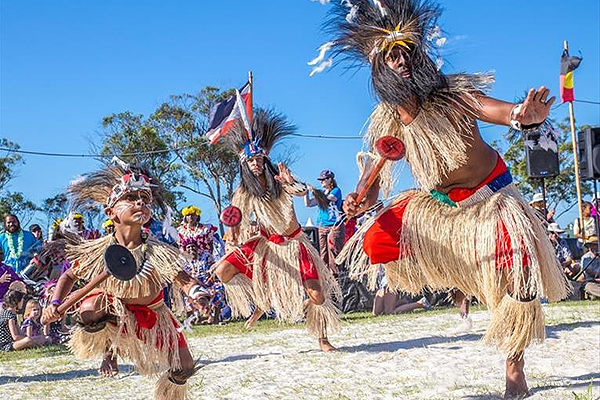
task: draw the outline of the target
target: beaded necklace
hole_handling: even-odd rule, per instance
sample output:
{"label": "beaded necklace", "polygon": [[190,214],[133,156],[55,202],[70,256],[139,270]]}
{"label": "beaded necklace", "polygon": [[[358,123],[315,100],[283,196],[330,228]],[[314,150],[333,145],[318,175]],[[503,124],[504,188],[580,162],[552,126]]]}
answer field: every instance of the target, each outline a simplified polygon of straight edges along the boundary
{"label": "beaded necklace", "polygon": [[5,234],[10,252],[9,258],[13,258],[18,259],[21,255],[23,251],[24,245],[24,237],[23,230],[20,230],[17,241],[17,250],[15,250],[14,241],[11,233],[5,232]]}

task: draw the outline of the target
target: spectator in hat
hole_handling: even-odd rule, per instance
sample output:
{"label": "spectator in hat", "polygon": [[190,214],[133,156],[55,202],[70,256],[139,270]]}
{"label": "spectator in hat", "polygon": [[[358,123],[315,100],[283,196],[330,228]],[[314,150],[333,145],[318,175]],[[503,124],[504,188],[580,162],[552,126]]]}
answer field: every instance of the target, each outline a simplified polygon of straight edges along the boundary
{"label": "spectator in hat", "polygon": [[576,218],[573,224],[574,237],[578,238],[580,244],[584,244],[586,238],[589,238],[596,235],[596,222],[595,218],[591,214],[592,208],[592,204],[589,202],[584,202],[582,205],[583,222],[580,225],[579,218]]}
{"label": "spectator in hat", "polygon": [[[336,182],[334,172],[327,170],[323,170],[317,178],[320,182],[323,189],[316,189],[309,185],[308,190],[305,196],[305,205],[308,207],[318,206],[317,226],[319,231],[319,244],[321,257],[336,276],[339,272],[336,264],[335,259],[343,246],[345,237],[345,227],[343,222],[342,203],[343,198],[342,193]],[[315,196],[311,198],[311,193]]]}
{"label": "spectator in hat", "polygon": [[555,222],[554,219],[555,209],[549,210],[547,209],[543,194],[541,193],[536,193],[532,198],[529,204],[536,212],[539,218],[549,223]]}
{"label": "spectator in hat", "polygon": [[591,236],[584,242],[584,246],[588,251],[581,257],[581,265],[586,282],[584,288],[585,292],[596,297],[600,297],[600,258],[598,255],[598,236]]}
{"label": "spectator in hat", "polygon": [[563,268],[570,266],[573,260],[572,253],[568,247],[566,241],[560,236],[566,231],[560,227],[557,223],[550,223],[547,229],[550,241],[554,245],[555,249],[556,255]]}

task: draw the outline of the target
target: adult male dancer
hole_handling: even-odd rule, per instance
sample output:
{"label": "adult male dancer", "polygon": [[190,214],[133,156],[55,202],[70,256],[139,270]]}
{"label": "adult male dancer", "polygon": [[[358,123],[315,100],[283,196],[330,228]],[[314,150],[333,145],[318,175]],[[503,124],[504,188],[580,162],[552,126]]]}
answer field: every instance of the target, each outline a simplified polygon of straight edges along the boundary
{"label": "adult male dancer", "polygon": [[175,318],[163,301],[163,288],[170,283],[193,298],[200,288],[182,269],[183,261],[178,250],[143,233],[143,225],[151,218],[151,206],[157,202],[161,186],[140,169],[114,166],[85,175],[70,186],[69,190],[75,207],[81,207],[89,203],[99,203],[104,205],[106,214],[114,222],[115,232],[102,238],[67,247],[67,256],[74,264],[59,279],[50,304],[44,311],[44,317],[49,323],[62,318],[57,309],[70,292],[76,279],[88,281],[105,271],[104,254],[109,245],[118,244],[125,247],[131,251],[138,265],[137,277],[129,281],[122,281],[109,277],[81,301],[78,310],[79,325],[72,334],[69,345],[75,355],[83,359],[104,354],[104,368],[112,366],[116,370],[116,355],[127,358],[134,362],[141,374],[152,375],[162,374],[156,385],[155,394],[157,400],[185,399],[188,378],[192,376],[196,369],[184,335],[177,330],[179,326]]}
{"label": "adult male dancer", "polygon": [[[224,143],[240,154],[241,183],[231,202],[242,211],[243,216],[241,224],[234,228],[231,236],[235,247],[219,263],[215,272],[225,285],[227,300],[234,315],[251,316],[247,324],[249,328],[266,311],[273,309],[279,319],[295,322],[306,314],[307,328],[310,333],[318,337],[320,346],[323,351],[335,350],[327,338],[327,332],[335,332],[339,327],[339,314],[332,297],[340,298],[339,288],[335,279],[307,238],[302,232],[293,207],[292,195],[303,196],[306,191],[306,185],[295,180],[287,167],[282,162],[276,167],[269,158],[269,153],[278,140],[294,132],[296,128],[287,122],[283,116],[272,111],[258,109],[254,114],[251,139],[247,139],[247,133],[241,125],[234,128]],[[256,217],[260,230],[258,235],[249,238],[251,215]]]}
{"label": "adult male dancer", "polygon": [[[434,289],[455,288],[486,303],[492,312],[492,321],[485,338],[507,353],[505,397],[523,396],[528,392],[524,371],[523,350],[535,339],[544,339],[544,325],[539,296],[554,300],[565,298],[569,286],[559,267],[542,225],[513,185],[511,176],[498,153],[482,140],[475,120],[511,126],[522,131],[536,130],[542,135],[551,135],[551,129],[545,121],[554,98],[549,98],[547,88],[531,89],[521,105],[493,99],[482,94],[493,81],[492,75],[442,74],[430,56],[440,28],[435,24],[441,10],[433,2],[424,0],[354,0],[335,4],[328,25],[336,36],[330,45],[336,53],[368,63],[371,68],[371,82],[381,102],[373,113],[365,140],[371,145],[384,134],[401,138],[406,148],[406,157],[419,188],[403,193],[364,225],[349,241],[338,258],[338,262],[349,261],[356,275],[367,272],[370,264],[384,264],[390,286],[418,294],[426,285]],[[374,204],[380,189],[389,189],[392,173],[389,167],[384,169],[363,203],[356,204],[357,193],[350,193],[345,202],[345,211],[351,215],[360,213]],[[369,169],[366,161],[363,165],[364,173],[356,191],[363,187]],[[375,155],[363,154],[358,159],[370,161]]]}

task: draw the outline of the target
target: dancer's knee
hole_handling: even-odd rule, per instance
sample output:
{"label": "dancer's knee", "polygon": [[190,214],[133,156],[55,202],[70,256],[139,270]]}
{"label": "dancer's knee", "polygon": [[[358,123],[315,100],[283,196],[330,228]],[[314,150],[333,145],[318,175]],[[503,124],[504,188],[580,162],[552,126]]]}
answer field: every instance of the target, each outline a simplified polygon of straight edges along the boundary
{"label": "dancer's knee", "polygon": [[83,300],[79,308],[79,318],[82,323],[86,324],[95,323],[105,318],[108,313],[102,309],[101,305],[97,297],[94,297]]}
{"label": "dancer's knee", "polygon": [[307,294],[312,303],[316,305],[322,305],[326,300],[320,285],[317,280],[307,280],[304,284]]}
{"label": "dancer's knee", "polygon": [[217,276],[221,282],[226,283],[230,281],[237,273],[239,273],[238,269],[232,264],[225,260],[223,260],[216,268],[215,272]]}

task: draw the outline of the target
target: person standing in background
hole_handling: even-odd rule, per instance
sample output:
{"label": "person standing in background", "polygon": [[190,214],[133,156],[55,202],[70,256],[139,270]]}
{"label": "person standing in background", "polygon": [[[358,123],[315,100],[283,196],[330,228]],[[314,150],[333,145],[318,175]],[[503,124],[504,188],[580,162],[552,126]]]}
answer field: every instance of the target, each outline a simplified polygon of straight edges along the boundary
{"label": "person standing in background", "polygon": [[[317,224],[319,232],[319,244],[321,257],[326,265],[330,268],[334,275],[338,275],[339,271],[335,259],[343,247],[345,238],[345,227],[343,222],[342,201],[343,200],[342,193],[336,182],[334,172],[327,170],[323,170],[320,174],[318,178],[324,190],[315,189],[310,185],[304,199],[306,207],[311,207],[318,206],[319,210],[317,220]],[[311,192],[313,193],[313,198],[309,197]]]}

